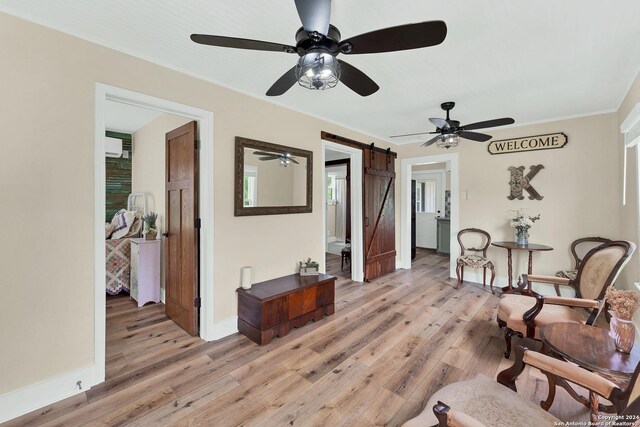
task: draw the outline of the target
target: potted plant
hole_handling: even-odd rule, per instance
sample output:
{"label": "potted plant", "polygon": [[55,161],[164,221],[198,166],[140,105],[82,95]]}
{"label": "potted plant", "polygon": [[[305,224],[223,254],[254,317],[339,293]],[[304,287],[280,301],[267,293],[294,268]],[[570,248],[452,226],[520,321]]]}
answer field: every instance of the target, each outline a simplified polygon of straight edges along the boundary
{"label": "potted plant", "polygon": [[306,261],[299,261],[299,275],[303,276],[319,275],[318,269],[319,265],[316,261],[311,260],[309,257]]}
{"label": "potted plant", "polygon": [[142,217],[142,219],[144,222],[145,240],[155,240],[158,234],[158,230],[156,226],[156,222],[158,214],[153,212],[149,212],[148,214]]}

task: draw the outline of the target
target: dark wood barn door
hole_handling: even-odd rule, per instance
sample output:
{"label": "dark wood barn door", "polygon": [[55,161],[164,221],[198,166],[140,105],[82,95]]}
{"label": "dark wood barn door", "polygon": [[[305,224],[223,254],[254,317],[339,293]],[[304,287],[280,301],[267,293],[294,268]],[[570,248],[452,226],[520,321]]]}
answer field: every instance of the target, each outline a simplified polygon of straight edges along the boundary
{"label": "dark wood barn door", "polygon": [[364,240],[364,279],[368,281],[394,271],[396,263],[395,236],[395,206],[394,202],[395,172],[395,165],[393,153],[383,151],[371,147],[363,150],[364,174],[363,178]]}
{"label": "dark wood barn door", "polygon": [[166,134],[166,208],[165,261],[166,315],[193,336],[198,334],[199,303],[199,236],[198,197],[198,169],[197,124],[194,120]]}

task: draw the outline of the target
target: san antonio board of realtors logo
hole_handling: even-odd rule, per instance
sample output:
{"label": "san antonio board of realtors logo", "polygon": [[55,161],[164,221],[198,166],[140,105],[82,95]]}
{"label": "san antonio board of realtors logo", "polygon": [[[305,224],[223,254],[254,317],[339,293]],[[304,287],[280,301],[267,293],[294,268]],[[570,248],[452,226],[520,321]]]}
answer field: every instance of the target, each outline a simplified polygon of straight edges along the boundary
{"label": "san antonio board of realtors logo", "polygon": [[563,133],[556,133],[520,138],[516,139],[498,140],[490,142],[488,146],[488,150],[490,154],[500,154],[531,151],[553,149],[561,148],[565,146],[568,140],[567,136]]}

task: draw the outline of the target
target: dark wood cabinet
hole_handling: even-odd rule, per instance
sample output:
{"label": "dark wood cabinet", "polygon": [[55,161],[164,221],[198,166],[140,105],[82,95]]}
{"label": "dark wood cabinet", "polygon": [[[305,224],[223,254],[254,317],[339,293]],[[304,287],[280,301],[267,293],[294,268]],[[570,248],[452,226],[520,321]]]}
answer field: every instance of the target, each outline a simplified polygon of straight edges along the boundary
{"label": "dark wood cabinet", "polygon": [[301,276],[297,274],[286,276],[255,284],[249,289],[238,288],[238,331],[260,345],[268,344],[275,335],[281,337],[287,335],[290,329],[302,326],[312,320],[316,321],[327,315],[332,315],[334,311],[335,283],[336,278],[330,275],[320,274],[316,276]]}

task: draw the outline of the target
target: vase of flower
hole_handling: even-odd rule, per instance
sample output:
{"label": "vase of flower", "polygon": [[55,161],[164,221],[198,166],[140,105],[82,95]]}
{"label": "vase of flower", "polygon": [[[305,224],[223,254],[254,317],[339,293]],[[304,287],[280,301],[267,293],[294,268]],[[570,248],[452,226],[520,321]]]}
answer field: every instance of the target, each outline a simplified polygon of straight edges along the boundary
{"label": "vase of flower", "polygon": [[635,326],[632,320],[634,312],[640,305],[640,293],[632,290],[621,290],[610,287],[605,294],[605,298],[611,308],[609,312],[611,316],[609,336],[613,339],[617,350],[624,353],[630,353],[635,341]]}
{"label": "vase of flower", "polygon": [[525,216],[522,210],[515,210],[516,216],[510,220],[510,226],[516,229],[516,243],[520,246],[524,246],[528,245],[528,239],[529,235],[528,230],[530,229],[534,222],[540,219],[540,214],[533,216]]}

